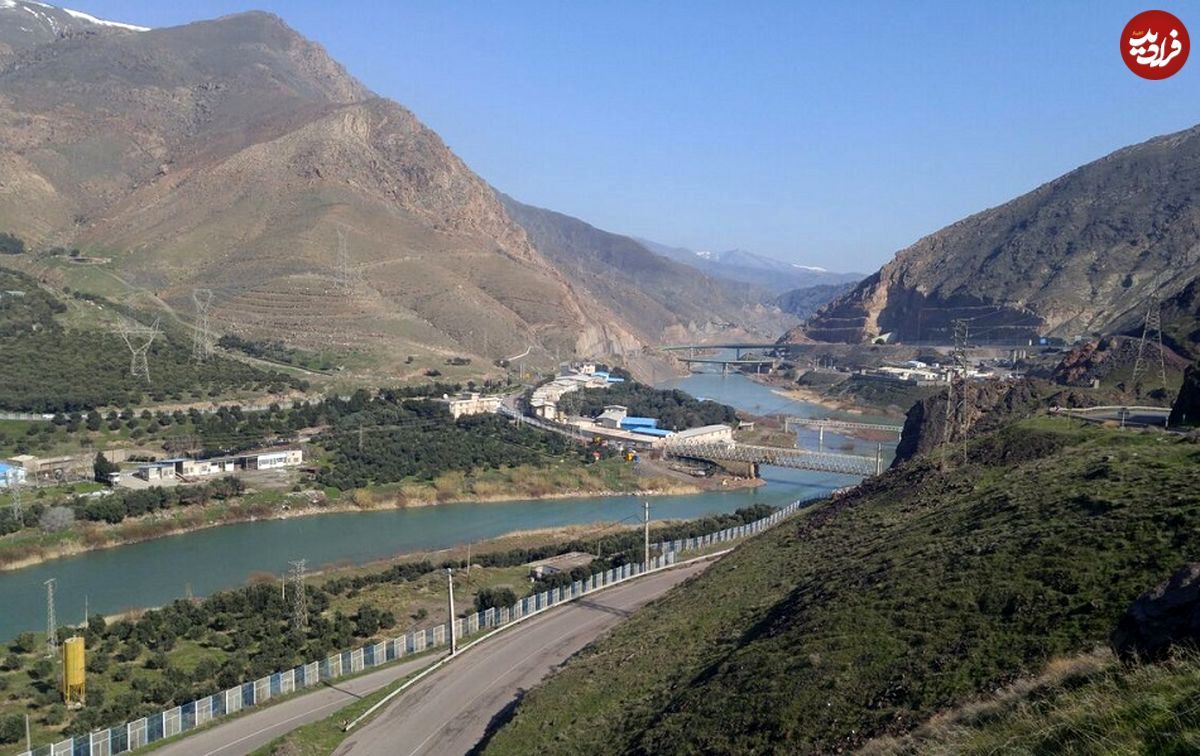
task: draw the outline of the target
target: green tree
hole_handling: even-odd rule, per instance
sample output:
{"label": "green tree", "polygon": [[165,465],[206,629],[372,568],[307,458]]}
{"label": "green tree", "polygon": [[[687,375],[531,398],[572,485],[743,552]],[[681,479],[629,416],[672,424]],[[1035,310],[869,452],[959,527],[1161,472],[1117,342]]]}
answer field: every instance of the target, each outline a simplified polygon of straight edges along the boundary
{"label": "green tree", "polygon": [[[119,466],[109,461],[102,452],[97,452],[93,463],[94,479],[97,482],[109,484],[109,475],[119,471]],[[91,425],[91,419],[94,412],[89,415],[89,428]],[[99,416],[95,415],[98,424],[99,420]]]}
{"label": "green tree", "polygon": [[477,612],[481,612],[491,608],[501,608],[511,606],[517,602],[517,596],[509,587],[487,587],[480,590],[475,597],[475,607]]}
{"label": "green tree", "polygon": [[22,716],[18,714],[12,714],[0,718],[0,744],[9,744],[18,742],[24,737],[24,721]]}

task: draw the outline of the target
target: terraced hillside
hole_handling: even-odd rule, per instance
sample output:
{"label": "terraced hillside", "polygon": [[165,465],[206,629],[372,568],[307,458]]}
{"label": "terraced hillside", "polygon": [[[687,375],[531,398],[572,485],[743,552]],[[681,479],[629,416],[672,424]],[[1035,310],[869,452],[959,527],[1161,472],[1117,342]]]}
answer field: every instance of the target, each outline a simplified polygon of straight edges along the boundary
{"label": "terraced hillside", "polygon": [[[866,484],[845,498],[825,503],[736,550],[686,586],[640,612],[525,698],[489,742],[488,753],[831,753],[854,749],[875,737],[907,733],[938,712],[974,700],[1017,678],[1041,672],[1049,661],[1103,646],[1127,604],[1200,553],[1194,534],[1200,522],[1200,445],[1160,433],[1127,433],[1035,416],[980,437],[971,446],[969,463],[941,473],[936,459],[923,456]],[[1198,728],[1194,716],[1166,748],[1180,752]],[[1144,730],[1156,722],[1146,710],[1130,713]]]}
{"label": "terraced hillside", "polygon": [[[41,274],[48,250],[79,248],[101,271],[155,297],[187,319],[194,287],[215,290],[212,321],[222,333],[310,346],[371,349],[383,360],[416,353],[506,356],[533,347],[533,360],[555,354],[621,354],[641,346],[618,314],[594,300],[545,259],[507,214],[492,190],[408,110],[367,90],[320,48],[268,13],[246,13],[184,26],[143,31],[103,26],[91,33],[30,39],[0,60],[0,230],[25,241],[27,268]],[[21,14],[0,13],[0,27],[10,36],[21,32]]]}

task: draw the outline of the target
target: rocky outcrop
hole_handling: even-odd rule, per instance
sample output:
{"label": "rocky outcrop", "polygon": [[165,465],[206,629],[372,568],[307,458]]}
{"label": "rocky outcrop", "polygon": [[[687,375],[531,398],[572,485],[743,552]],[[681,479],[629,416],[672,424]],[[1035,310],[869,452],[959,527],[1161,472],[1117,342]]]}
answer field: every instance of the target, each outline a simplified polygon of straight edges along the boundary
{"label": "rocky outcrop", "polygon": [[999,207],[978,213],[916,242],[851,291],[819,312],[804,328],[809,337],[826,341],[858,342],[890,332],[907,341],[950,341],[953,319],[967,319],[975,341],[1015,341],[1046,333],[1065,337],[1091,333],[1124,332],[1141,319],[1148,297],[1161,283],[1163,298],[1172,297],[1200,274],[1200,255],[1187,256],[1200,234],[1200,126],[1129,147],[1080,168]]}
{"label": "rocky outcrop", "polygon": [[1200,361],[1187,369],[1184,375],[1183,383],[1173,405],[1170,420],[1171,425],[1200,425]]}
{"label": "rocky outcrop", "polygon": [[[982,434],[1036,411],[1043,393],[1033,381],[1025,380],[1014,383],[973,382],[968,385],[967,426],[969,432]],[[901,437],[892,466],[896,467],[915,457],[929,453],[947,441],[955,442],[962,438],[958,425],[947,427],[947,391],[943,392],[918,402],[907,412]]]}
{"label": "rocky outcrop", "polygon": [[[1136,363],[1140,339],[1126,336],[1114,336],[1086,342],[1079,345],[1066,354],[1052,373],[1051,378],[1057,383],[1070,386],[1089,386],[1096,380],[1103,384],[1111,382],[1114,376],[1129,377]],[[1159,348],[1157,342],[1147,343],[1145,359],[1155,368],[1148,377],[1139,380],[1139,386],[1125,387],[1140,396],[1148,396],[1156,390],[1161,392],[1161,382],[1158,377]],[[1167,346],[1162,348],[1162,358],[1168,373],[1176,373],[1183,370],[1187,363]]]}
{"label": "rocky outcrop", "polygon": [[1164,657],[1172,647],[1179,645],[1193,645],[1200,640],[1200,563],[1192,563],[1180,569],[1166,581],[1138,597],[1125,612],[1111,638],[1112,647],[1120,656],[1156,659]]}

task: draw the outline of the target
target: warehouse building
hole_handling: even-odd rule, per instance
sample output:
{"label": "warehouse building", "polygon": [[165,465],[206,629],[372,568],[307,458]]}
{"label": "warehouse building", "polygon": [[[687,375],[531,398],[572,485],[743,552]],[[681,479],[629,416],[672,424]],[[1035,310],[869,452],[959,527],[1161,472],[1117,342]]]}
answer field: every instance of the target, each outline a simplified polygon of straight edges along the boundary
{"label": "warehouse building", "polygon": [[733,443],[733,429],[730,425],[714,424],[676,432],[672,438],[672,444],[699,443]]}
{"label": "warehouse building", "polygon": [[284,449],[278,450],[261,451],[208,459],[195,459],[183,458],[163,460],[140,465],[134,474],[143,480],[154,481],[178,477],[183,478],[191,478],[232,474],[247,470],[267,470],[298,466],[303,463],[303,454],[301,449]]}

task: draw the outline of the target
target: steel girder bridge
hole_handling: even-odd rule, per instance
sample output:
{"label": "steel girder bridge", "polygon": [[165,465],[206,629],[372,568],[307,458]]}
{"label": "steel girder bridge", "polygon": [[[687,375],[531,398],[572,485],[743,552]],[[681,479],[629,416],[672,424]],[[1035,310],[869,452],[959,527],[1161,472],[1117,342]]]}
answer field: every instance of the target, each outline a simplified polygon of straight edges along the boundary
{"label": "steel girder bridge", "polygon": [[903,426],[877,423],[865,423],[824,418],[803,418],[788,416],[784,416],[785,430],[790,430],[790,426],[798,426],[834,430],[867,430],[880,431],[899,434],[903,432]]}
{"label": "steel girder bridge", "polygon": [[868,477],[883,473],[882,452],[877,452],[874,458],[854,455],[807,451],[799,449],[720,442],[694,443],[668,443],[663,448],[666,455],[675,457],[713,462],[731,462],[758,465],[762,464],[797,469]]}

